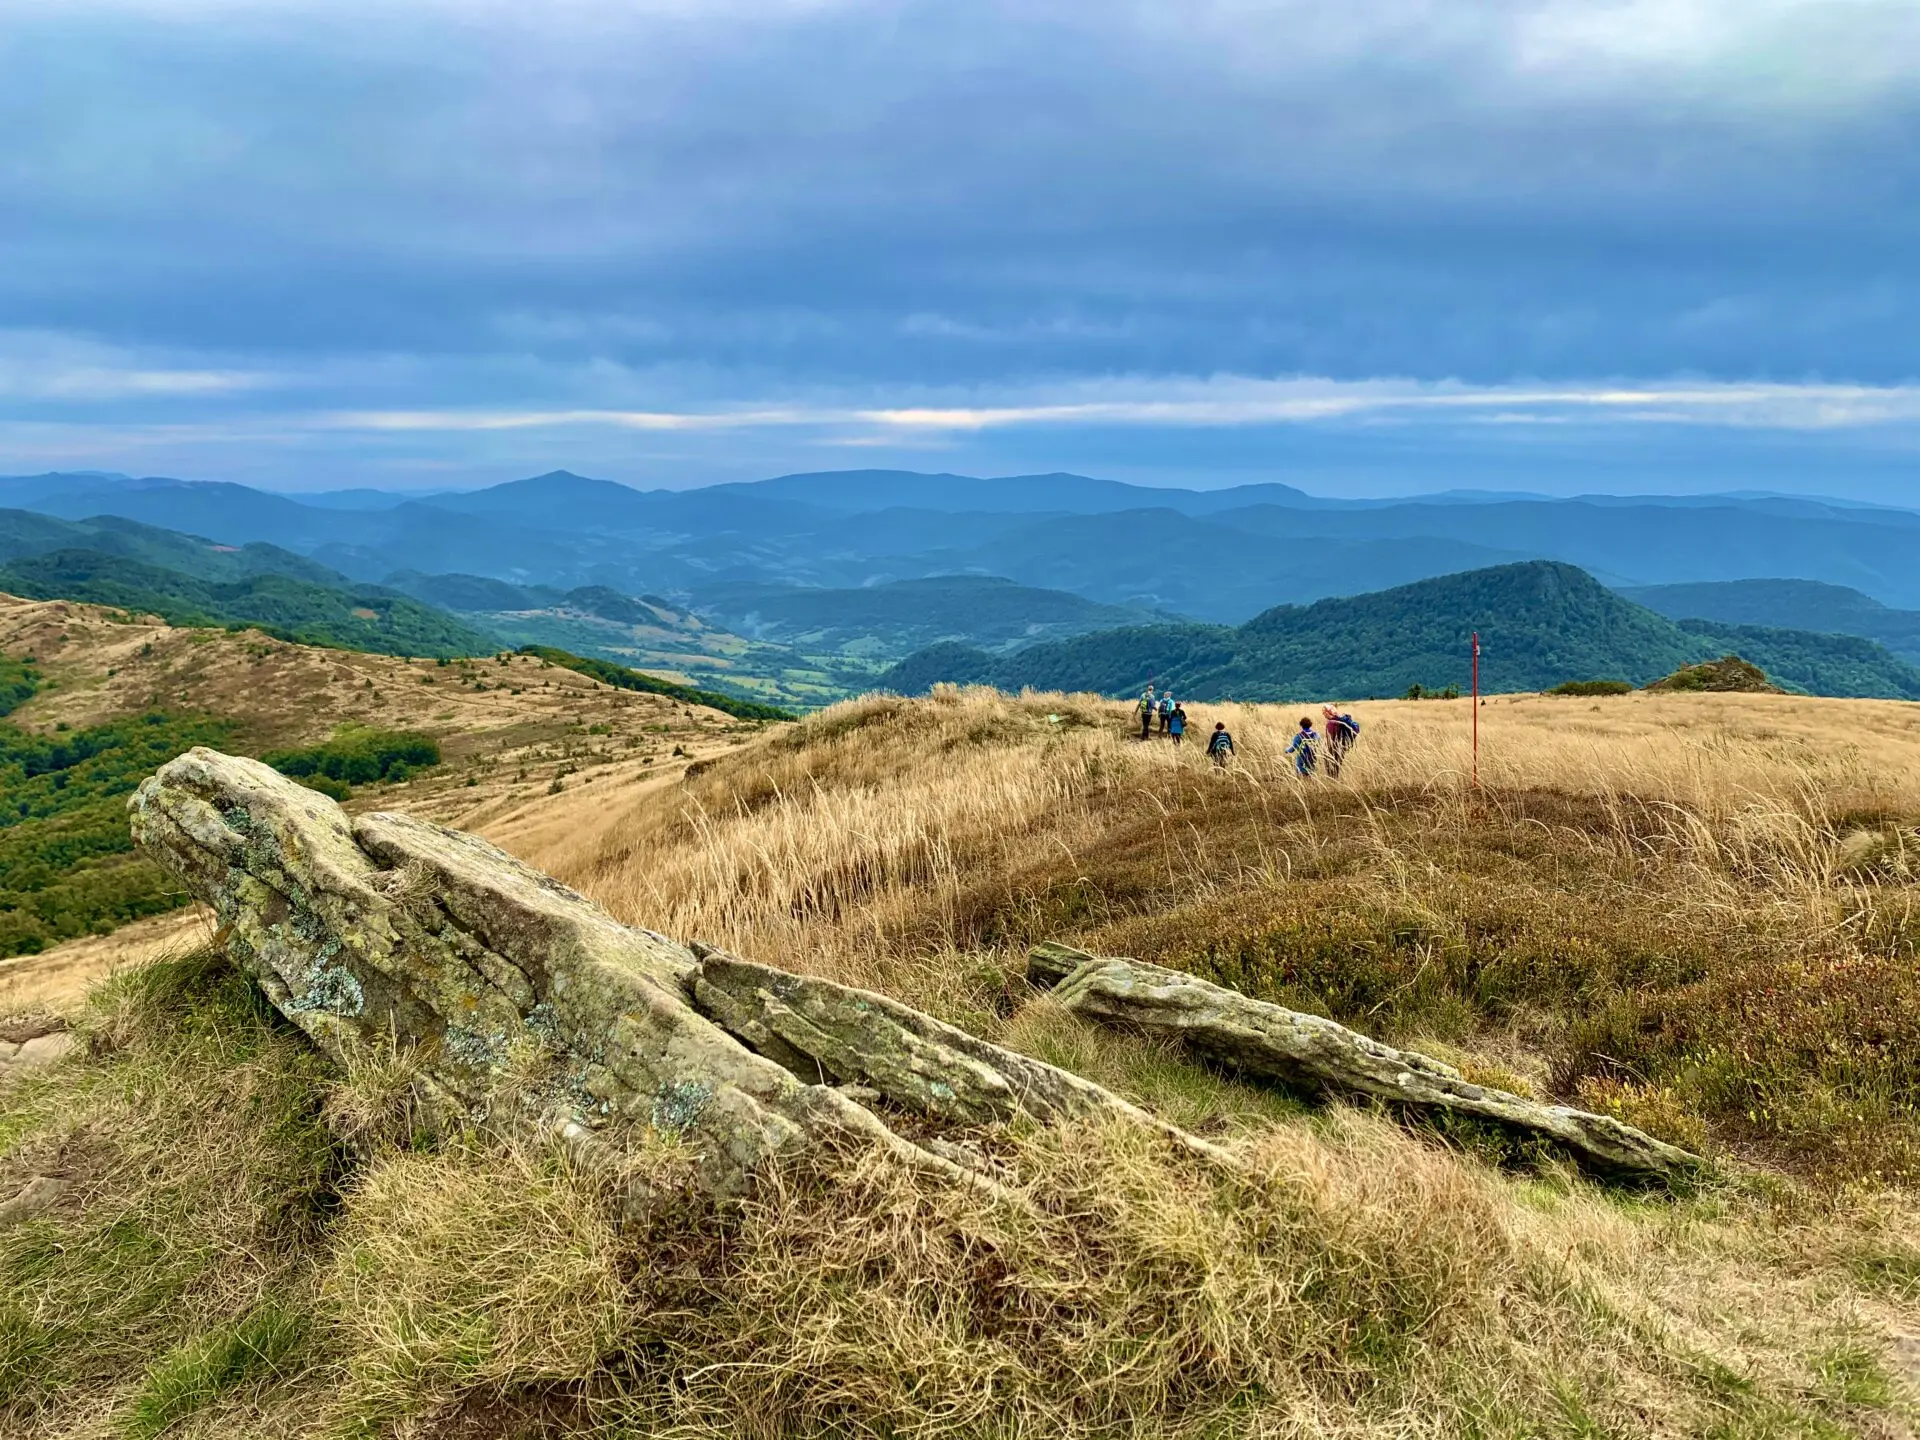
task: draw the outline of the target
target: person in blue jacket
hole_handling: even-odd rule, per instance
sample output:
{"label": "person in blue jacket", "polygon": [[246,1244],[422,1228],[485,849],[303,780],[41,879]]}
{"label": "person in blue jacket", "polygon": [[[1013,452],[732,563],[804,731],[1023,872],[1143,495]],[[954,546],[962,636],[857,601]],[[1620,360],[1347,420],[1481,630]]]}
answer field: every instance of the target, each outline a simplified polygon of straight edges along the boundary
{"label": "person in blue jacket", "polygon": [[1208,743],[1206,753],[1213,761],[1216,767],[1225,767],[1234,750],[1233,740],[1224,723],[1218,721]]}
{"label": "person in blue jacket", "polygon": [[1285,753],[1293,757],[1297,774],[1302,778],[1311,777],[1315,772],[1321,738],[1314,728],[1311,717],[1301,717],[1299,730],[1288,746]]}

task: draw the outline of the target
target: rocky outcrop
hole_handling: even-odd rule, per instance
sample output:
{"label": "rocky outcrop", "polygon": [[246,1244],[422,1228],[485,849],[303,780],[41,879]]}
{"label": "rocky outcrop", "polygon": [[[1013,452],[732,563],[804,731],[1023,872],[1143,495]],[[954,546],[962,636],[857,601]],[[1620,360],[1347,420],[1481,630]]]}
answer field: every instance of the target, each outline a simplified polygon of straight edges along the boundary
{"label": "rocky outcrop", "polygon": [[[882,996],[797,976],[619,924],[582,896],[474,836],[390,813],[350,817],[330,800],[253,761],[198,748],[168,763],[129,802],[135,840],[217,913],[226,949],[250,969],[278,1009],[342,1064],[404,1048],[417,1060],[416,1097],[427,1115],[448,1126],[479,1122],[557,1128],[585,1144],[649,1128],[682,1136],[710,1190],[736,1192],[763,1162],[811,1141],[835,1136],[883,1146],[910,1165],[981,1184],[965,1131],[1021,1115],[1042,1121],[1102,1114],[1152,1126],[1193,1152],[1220,1154],[1078,1077],[987,1044]],[[911,1140],[883,1119],[893,1106],[917,1115]]]}
{"label": "rocky outcrop", "polygon": [[[993,1045],[891,999],[619,924],[585,898],[474,836],[391,813],[350,817],[333,802],[256,762],[198,748],[162,767],[129,802],[134,839],[216,912],[225,949],[252,972],[277,1009],[344,1066],[404,1051],[412,1058],[416,1107],[433,1123],[556,1129],[582,1145],[614,1144],[639,1131],[676,1134],[714,1194],[736,1193],[769,1160],[815,1141],[837,1138],[885,1148],[902,1162],[968,1184],[995,1184],[988,1133],[1010,1121],[1135,1124],[1208,1163],[1236,1164],[1230,1153],[1165,1123],[1084,1078]],[[1180,973],[1051,944],[1033,950],[1029,974],[1073,1014],[1179,1037],[1196,1054],[1256,1078],[1383,1100],[1401,1108],[1467,1115],[1559,1143],[1597,1170],[1671,1177],[1696,1159],[1611,1119],[1472,1085],[1439,1061],[1384,1046],[1329,1021],[1262,1003]]]}
{"label": "rocky outcrop", "polygon": [[1101,957],[1063,945],[1046,944],[1029,953],[1029,979],[1053,991],[1063,1008],[1092,1020],[1177,1037],[1195,1055],[1245,1075],[1313,1093],[1329,1092],[1373,1099],[1407,1111],[1469,1117],[1560,1146],[1594,1170],[1625,1176],[1672,1179],[1700,1166],[1700,1158],[1607,1116],[1540,1102],[1468,1082],[1456,1070],[1428,1056],[1389,1047],[1327,1019],[1256,1000],[1187,974],[1125,958]]}

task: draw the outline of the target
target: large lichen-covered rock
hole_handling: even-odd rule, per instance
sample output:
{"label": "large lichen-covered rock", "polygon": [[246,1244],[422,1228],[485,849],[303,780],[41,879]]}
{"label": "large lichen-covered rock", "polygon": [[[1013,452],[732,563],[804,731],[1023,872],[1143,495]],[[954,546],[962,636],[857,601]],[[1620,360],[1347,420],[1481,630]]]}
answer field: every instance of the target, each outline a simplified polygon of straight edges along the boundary
{"label": "large lichen-covered rock", "polygon": [[422,1099],[448,1121],[485,1118],[505,1096],[526,1113],[515,1119],[593,1133],[636,1124],[678,1132],[693,1146],[713,1189],[732,1190],[764,1159],[824,1131],[878,1141],[939,1169],[948,1163],[908,1146],[868,1111],[829,1086],[803,1084],[786,1068],[751,1051],[689,1005],[687,988],[698,961],[684,945],[617,923],[579,895],[474,836],[390,813],[349,818],[335,803],[254,761],[195,748],[144,782],[130,803],[134,838],[217,912],[226,947],[251,969],[274,1004],[338,1061],[409,1045],[417,1051]]}
{"label": "large lichen-covered rock", "polygon": [[1395,1049],[1324,1018],[1263,1002],[1184,973],[1126,958],[1101,957],[1054,942],[1032,949],[1028,975],[1038,986],[1053,987],[1058,1002],[1071,1012],[1093,1020],[1177,1037],[1195,1054],[1240,1073],[1303,1090],[1370,1098],[1409,1111],[1466,1116],[1563,1147],[1584,1163],[1607,1174],[1672,1179],[1700,1166],[1699,1158],[1608,1116],[1536,1101],[1469,1082],[1449,1065],[1416,1052]]}
{"label": "large lichen-covered rock", "polygon": [[[558,1128],[585,1143],[639,1127],[681,1136],[712,1191],[736,1192],[762,1163],[811,1140],[833,1136],[882,1146],[907,1163],[966,1183],[982,1183],[968,1148],[926,1131],[1104,1115],[1150,1126],[1194,1153],[1220,1154],[1079,1077],[990,1045],[886,998],[741,960],[619,924],[583,897],[477,837],[391,813],[350,817],[333,802],[256,762],[199,748],[175,759],[142,784],[130,803],[134,839],[217,912],[226,949],[250,969],[277,1008],[343,1065],[405,1048],[417,1061],[416,1093],[429,1117],[454,1126],[478,1121]],[[929,1121],[907,1139],[860,1099],[917,1111]]]}

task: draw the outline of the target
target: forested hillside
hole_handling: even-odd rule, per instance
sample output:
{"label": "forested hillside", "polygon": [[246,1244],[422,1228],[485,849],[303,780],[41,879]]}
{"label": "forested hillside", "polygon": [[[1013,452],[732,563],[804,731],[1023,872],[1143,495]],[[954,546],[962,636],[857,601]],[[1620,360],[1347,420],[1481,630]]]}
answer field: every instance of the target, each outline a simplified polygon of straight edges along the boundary
{"label": "forested hillside", "polygon": [[[0,958],[37,951],[60,941],[176,907],[179,887],[150,862],[131,854],[124,797],[158,765],[191,746],[229,743],[233,726],[209,717],[155,713],[41,735],[0,719]],[[36,667],[17,657],[0,656],[0,715],[7,715],[31,699],[41,680]]]}
{"label": "forested hillside", "polygon": [[1699,619],[1730,625],[1775,627],[1860,637],[1880,644],[1910,662],[1920,664],[1920,611],[1892,608],[1851,587],[1797,579],[1758,579],[1628,588],[1621,592],[1632,600],[1677,620]]}
{"label": "forested hillside", "polygon": [[0,563],[62,550],[91,551],[160,566],[203,581],[228,582],[265,574],[277,574],[322,585],[346,584],[346,577],[323,565],[276,545],[255,541],[240,545],[221,544],[204,538],[111,515],[99,515],[82,521],[66,521],[24,510],[0,508]]}
{"label": "forested hillside", "polygon": [[0,566],[0,591],[34,599],[70,599],[158,615],[174,625],[252,625],[301,642],[386,654],[434,656],[476,655],[499,648],[496,638],[435,608],[383,588],[344,582],[338,587],[267,571],[228,581],[206,581],[173,569],[95,550],[66,549],[16,558]]}
{"label": "forested hillside", "polygon": [[1425,581],[1392,590],[1271,610],[1240,627],[1172,625],[1118,629],[996,657],[953,645],[912,656],[882,677],[890,687],[913,694],[940,680],[1127,695],[1152,682],[1198,698],[1263,700],[1399,695],[1415,685],[1432,690],[1471,682],[1470,637],[1477,630],[1483,641],[1481,681],[1487,691],[1531,691],[1571,680],[1611,678],[1642,684],[1689,663],[1739,647],[1783,684],[1814,693],[1920,699],[1920,672],[1874,644],[1776,629],[1678,624],[1616,595],[1575,566],[1529,561]]}

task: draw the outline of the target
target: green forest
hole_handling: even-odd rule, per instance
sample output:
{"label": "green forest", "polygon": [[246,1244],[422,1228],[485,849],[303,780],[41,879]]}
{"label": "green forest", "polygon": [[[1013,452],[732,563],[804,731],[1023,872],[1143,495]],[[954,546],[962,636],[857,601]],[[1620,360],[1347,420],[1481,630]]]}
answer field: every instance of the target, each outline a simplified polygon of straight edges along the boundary
{"label": "green forest", "polygon": [[[0,957],[37,952],[55,943],[170,909],[185,902],[176,882],[132,851],[125,797],[160,764],[194,745],[223,745],[231,739],[229,723],[209,718],[152,713],[93,727],[38,735],[0,721],[0,894]],[[18,696],[5,706],[11,711],[32,693],[31,667],[0,657],[0,694]]]}
{"label": "green forest", "polygon": [[31,662],[0,655],[0,717],[4,717],[23,704],[35,693],[38,681],[37,671]]}
{"label": "green forest", "polygon": [[[225,720],[154,712],[97,726],[38,735],[0,720],[0,911],[0,958],[37,952],[59,942],[178,907],[187,897],[162,870],[133,852],[125,798],[163,763],[197,744],[233,749],[233,726]],[[352,727],[319,746],[277,752],[264,758],[277,769],[338,798],[346,798],[352,784],[393,781],[440,762],[439,746],[430,736]],[[37,678],[30,663],[0,656],[0,715],[31,698]]]}
{"label": "green forest", "polygon": [[1920,671],[1869,640],[1790,630],[1670,620],[1611,591],[1580,569],[1556,562],[1532,561],[1441,577],[1385,591],[1269,610],[1239,627],[1171,623],[1103,631],[997,656],[964,645],[937,645],[908,658],[881,677],[887,687],[912,694],[940,681],[1129,695],[1151,682],[1197,699],[1270,701],[1333,697],[1388,697],[1470,684],[1470,635],[1482,637],[1481,687],[1492,692],[1540,691],[1569,680],[1617,678],[1641,685],[1696,661],[1738,650],[1788,688],[1826,695],[1920,699]]}
{"label": "green forest", "polygon": [[322,745],[272,752],[261,758],[274,769],[340,801],[350,796],[352,785],[405,780],[416,771],[440,764],[441,750],[434,738],[415,732],[387,731],[364,727],[347,727]]}

